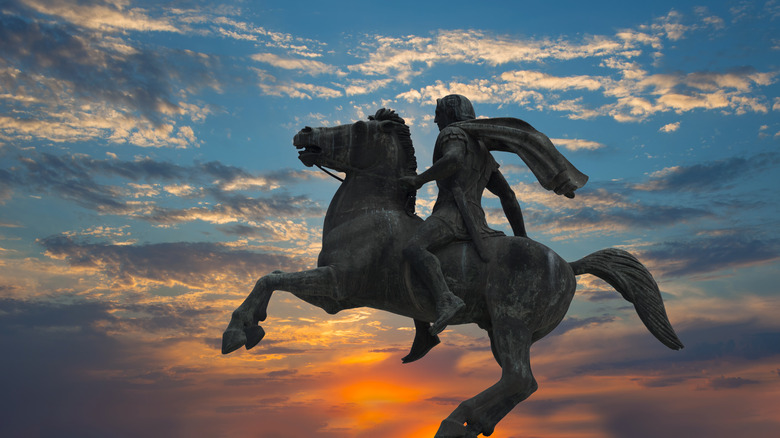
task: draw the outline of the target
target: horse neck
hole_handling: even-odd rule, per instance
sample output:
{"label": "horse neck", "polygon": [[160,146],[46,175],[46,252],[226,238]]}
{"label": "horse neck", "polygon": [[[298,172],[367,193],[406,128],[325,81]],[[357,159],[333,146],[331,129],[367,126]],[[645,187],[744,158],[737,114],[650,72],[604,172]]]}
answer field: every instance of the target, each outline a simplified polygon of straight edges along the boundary
{"label": "horse neck", "polygon": [[353,171],[347,172],[346,177],[334,196],[329,206],[325,219],[323,232],[327,231],[359,216],[367,214],[375,214],[379,211],[386,212],[396,212],[401,213],[405,212],[406,194],[398,183],[401,173],[397,171],[373,169],[362,171]]}

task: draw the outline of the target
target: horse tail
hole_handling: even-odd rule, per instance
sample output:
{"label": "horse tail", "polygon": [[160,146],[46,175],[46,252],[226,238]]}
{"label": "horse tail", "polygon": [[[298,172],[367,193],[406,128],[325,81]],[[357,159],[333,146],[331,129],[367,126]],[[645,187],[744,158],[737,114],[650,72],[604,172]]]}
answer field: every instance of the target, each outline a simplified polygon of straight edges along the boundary
{"label": "horse tail", "polygon": [[625,299],[633,304],[641,320],[648,329],[658,340],[671,349],[678,350],[684,346],[677,336],[668,318],[658,286],[650,273],[644,265],[632,255],[626,251],[614,248],[610,248],[598,251],[574,262],[570,263],[575,275],[590,274],[598,277],[605,281],[618,291]]}

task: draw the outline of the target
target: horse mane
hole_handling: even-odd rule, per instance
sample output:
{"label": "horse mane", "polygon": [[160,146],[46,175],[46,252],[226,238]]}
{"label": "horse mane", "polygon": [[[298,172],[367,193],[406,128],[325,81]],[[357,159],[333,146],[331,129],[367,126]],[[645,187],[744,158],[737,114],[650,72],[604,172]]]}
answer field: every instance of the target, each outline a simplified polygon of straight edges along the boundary
{"label": "horse mane", "polygon": [[[394,110],[382,108],[378,110],[374,116],[369,116],[368,119],[375,121],[390,121],[395,122],[393,125],[403,152],[405,156],[405,164],[402,170],[404,176],[412,176],[417,175],[417,161],[409,127],[405,124],[405,120],[398,115]],[[416,190],[408,193],[405,207],[406,213],[411,216],[415,216],[416,196]]]}

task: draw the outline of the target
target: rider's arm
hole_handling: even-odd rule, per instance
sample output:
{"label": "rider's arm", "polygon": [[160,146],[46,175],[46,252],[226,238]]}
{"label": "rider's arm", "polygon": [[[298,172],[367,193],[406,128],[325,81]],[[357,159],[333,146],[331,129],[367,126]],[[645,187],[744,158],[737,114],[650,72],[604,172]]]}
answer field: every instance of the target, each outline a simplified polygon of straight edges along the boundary
{"label": "rider's arm", "polygon": [[442,156],[434,162],[432,166],[422,173],[416,176],[402,177],[402,183],[414,184],[414,190],[431,181],[445,179],[453,175],[463,164],[466,146],[465,142],[458,140],[451,140],[442,145]]}
{"label": "rider's arm", "polygon": [[490,179],[486,187],[489,191],[499,197],[504,212],[511,226],[515,236],[527,237],[521,207],[514,192],[507,181],[499,171],[495,170],[492,174]]}

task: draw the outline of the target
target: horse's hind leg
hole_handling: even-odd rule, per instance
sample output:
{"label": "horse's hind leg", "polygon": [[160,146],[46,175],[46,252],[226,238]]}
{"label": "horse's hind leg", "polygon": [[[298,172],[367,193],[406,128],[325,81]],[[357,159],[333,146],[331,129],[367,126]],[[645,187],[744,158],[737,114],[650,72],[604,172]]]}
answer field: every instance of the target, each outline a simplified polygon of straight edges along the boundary
{"label": "horse's hind leg", "polygon": [[502,369],[501,379],[491,387],[474,397],[461,403],[458,408],[443,422],[435,438],[456,437],[477,437],[480,433],[486,436],[491,435],[496,424],[519,403],[531,395],[538,387],[531,371],[530,360],[531,333],[520,318],[505,315],[493,317],[492,335],[491,337],[494,354]]}
{"label": "horse's hind leg", "polygon": [[312,270],[290,273],[285,273],[277,271],[262,277],[257,281],[253,289],[241,305],[233,312],[231,320],[223,335],[222,353],[227,354],[243,346],[249,349],[255,346],[265,334],[258,323],[265,320],[267,316],[267,307],[273,292],[278,289],[304,296],[318,296],[330,298],[337,301],[340,297],[334,271],[329,267],[321,267]]}

